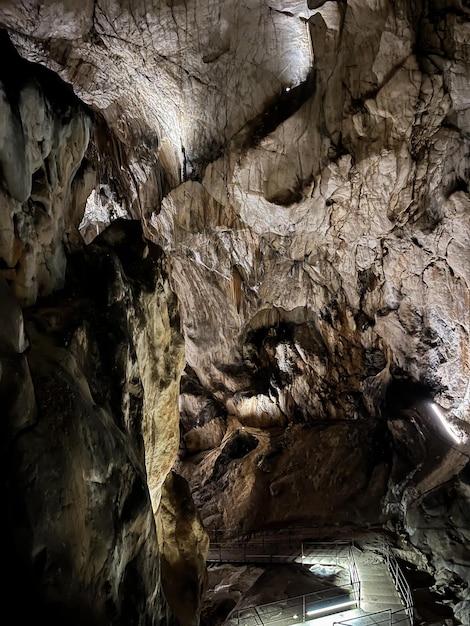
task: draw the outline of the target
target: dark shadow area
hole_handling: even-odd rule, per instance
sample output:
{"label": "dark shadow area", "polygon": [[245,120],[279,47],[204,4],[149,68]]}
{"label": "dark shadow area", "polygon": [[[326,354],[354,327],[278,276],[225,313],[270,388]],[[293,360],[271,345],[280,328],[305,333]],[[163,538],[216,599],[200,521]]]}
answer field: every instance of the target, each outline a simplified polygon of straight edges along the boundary
{"label": "dark shadow area", "polygon": [[437,391],[430,386],[405,378],[393,378],[387,389],[383,406],[382,413],[388,417],[392,417],[404,410],[415,407],[418,403],[432,398]]}
{"label": "dark shadow area", "polygon": [[257,438],[249,433],[242,429],[243,430],[234,431],[223,448],[214,465],[213,473],[211,479],[213,480],[217,480],[222,477],[231,461],[233,460],[242,458],[248,454],[257,447],[259,442]]}
{"label": "dark shadow area", "polygon": [[316,70],[311,69],[304,82],[292,88],[286,88],[281,91],[279,95],[269,102],[263,111],[251,121],[233,138],[235,145],[239,145],[240,149],[244,151],[257,146],[263,138],[267,136],[271,133],[281,124],[298,111],[303,104],[312,97],[315,91],[316,81]]}
{"label": "dark shadow area", "polygon": [[17,103],[20,91],[29,82],[34,81],[39,84],[44,94],[53,106],[55,112],[63,114],[71,107],[84,109],[90,115],[90,110],[75,94],[72,86],[61,79],[58,74],[41,65],[28,61],[20,56],[9,38],[7,31],[0,29],[0,53],[2,60],[0,67],[0,79],[7,97],[12,104]]}

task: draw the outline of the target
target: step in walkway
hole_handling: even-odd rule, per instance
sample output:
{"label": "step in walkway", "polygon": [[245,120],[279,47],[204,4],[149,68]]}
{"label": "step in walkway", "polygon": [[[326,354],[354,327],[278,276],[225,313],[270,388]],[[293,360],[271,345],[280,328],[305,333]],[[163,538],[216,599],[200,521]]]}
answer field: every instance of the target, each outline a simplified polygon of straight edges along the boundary
{"label": "step in walkway", "polygon": [[[404,606],[396,589],[384,558],[381,554],[373,551],[362,551],[353,547],[355,561],[358,572],[361,588],[361,596],[360,607],[339,611],[333,614],[303,622],[311,626],[331,626],[335,624],[342,626],[403,626],[410,626],[410,620],[405,611]],[[303,557],[303,562],[320,564],[326,567],[332,559],[330,555],[315,554],[315,550],[305,550]],[[335,553],[339,562],[347,556],[347,551],[345,547]]]}
{"label": "step in walkway", "polygon": [[361,553],[355,550],[355,558],[361,584],[361,608],[367,612],[374,613],[390,609],[394,612],[403,609],[403,605],[383,557],[369,553]]}
{"label": "step in walkway", "polygon": [[[285,600],[282,607],[274,607],[275,603],[253,607],[255,616],[242,610],[235,619],[228,619],[225,623],[234,626],[294,626],[294,624],[305,624],[311,626],[412,626],[396,588],[388,568],[385,556],[373,544],[361,549],[355,546],[351,548],[349,542],[335,542],[329,547],[306,543],[302,545],[302,552],[296,556],[290,551],[276,550],[284,554],[284,561],[296,562],[309,566],[313,572],[335,566],[335,570],[340,576],[343,569],[344,580],[338,580],[334,583],[346,588],[350,577],[349,562],[348,558],[352,549],[356,571],[360,582],[360,604],[343,608],[339,606],[333,612],[304,621],[301,615],[302,601],[300,597]],[[347,598],[340,597],[332,603],[349,604],[344,601],[356,598],[353,584]],[[244,550],[243,556],[246,563],[248,555],[253,556],[252,550]],[[303,613],[306,617],[305,602],[305,595]],[[261,551],[257,549],[257,557]]]}

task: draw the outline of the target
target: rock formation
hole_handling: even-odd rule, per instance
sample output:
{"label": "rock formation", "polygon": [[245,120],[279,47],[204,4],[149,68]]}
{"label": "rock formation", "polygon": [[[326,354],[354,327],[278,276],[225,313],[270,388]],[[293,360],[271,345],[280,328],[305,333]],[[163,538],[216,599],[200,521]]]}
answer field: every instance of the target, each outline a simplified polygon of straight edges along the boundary
{"label": "rock formation", "polygon": [[[157,623],[176,618],[183,624],[197,623],[205,574],[201,562],[208,545],[199,517],[207,529],[386,524],[395,532],[397,552],[412,566],[433,578],[432,595],[450,608],[452,618],[469,626],[470,288],[470,148],[470,8],[466,0],[187,1],[99,0],[75,1],[4,0],[0,6],[3,54],[0,149],[1,174],[2,386],[6,409],[4,444],[6,500],[12,512],[4,533],[13,564],[18,550],[38,606],[46,601],[62,619],[84,606],[75,623]],[[196,509],[192,506],[183,476],[189,483]]]}

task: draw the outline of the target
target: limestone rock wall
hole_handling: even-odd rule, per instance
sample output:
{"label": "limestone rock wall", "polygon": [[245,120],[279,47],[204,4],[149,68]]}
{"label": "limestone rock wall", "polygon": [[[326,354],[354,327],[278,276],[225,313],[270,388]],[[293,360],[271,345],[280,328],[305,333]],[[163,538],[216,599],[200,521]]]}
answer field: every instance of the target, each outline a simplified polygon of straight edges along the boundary
{"label": "limestone rock wall", "polygon": [[207,526],[213,529],[239,530],[242,535],[258,528],[321,527],[349,525],[366,525],[379,522],[381,515],[381,500],[387,490],[389,451],[384,449],[383,433],[372,431],[367,423],[353,426],[343,422],[330,425],[322,424],[306,427],[301,424],[292,424],[287,428],[268,429],[243,425],[234,418],[229,418],[226,432],[222,441],[209,451],[193,453],[181,463],[181,471],[192,487],[195,501]]}
{"label": "limestone rock wall", "polygon": [[[58,12],[32,1],[2,5],[2,24],[12,30],[13,41],[27,57],[45,63],[74,85],[76,92],[105,118],[114,144],[126,150],[120,176],[132,178],[123,201],[131,214],[144,216],[144,226],[171,256],[172,279],[181,299],[189,364],[207,387],[221,385],[220,397],[227,404],[235,389],[249,389],[253,374],[241,350],[250,331],[260,329],[262,310],[273,317],[262,322],[267,333],[279,309],[303,311],[303,318],[286,322],[311,325],[328,355],[328,386],[341,396],[340,410],[295,388],[274,392],[276,405],[310,406],[305,412],[353,412],[358,409],[345,397],[356,390],[372,414],[381,403],[374,390],[390,373],[428,384],[437,400],[459,418],[468,408],[468,360],[466,351],[468,326],[468,138],[468,8],[462,2],[343,2],[303,3],[227,2],[154,3],[108,1],[76,7],[64,2]],[[338,393],[346,369],[352,382]],[[224,308],[223,324],[212,314]]]}
{"label": "limestone rock wall", "polygon": [[[398,555],[415,564],[424,565],[423,569],[435,575],[431,590],[447,610],[447,615],[454,616],[464,624],[468,623],[469,593],[469,523],[469,480],[468,467],[461,472],[455,478],[439,488],[431,492],[408,513],[406,523],[406,533],[410,538],[414,554],[421,555],[417,562],[409,557],[411,550],[398,551]],[[424,608],[421,612],[426,619],[426,603],[432,595],[426,587],[415,584],[415,595]],[[425,600],[420,599],[421,593]]]}
{"label": "limestone rock wall", "polygon": [[21,59],[9,41],[6,32],[1,32],[0,45],[5,61],[1,77],[1,141],[0,153],[2,190],[0,244],[2,263],[2,277],[8,280],[17,299],[24,305],[34,304],[38,296],[45,296],[63,286],[66,262],[65,257],[64,239],[74,222],[72,192],[72,185],[90,139],[91,119],[72,92],[50,73],[34,72],[30,64]]}
{"label": "limestone rock wall", "polygon": [[[273,412],[298,408],[303,416],[377,414],[390,377],[403,377],[429,386],[439,403],[461,418],[468,413],[468,208],[468,121],[460,85],[452,76],[468,76],[467,49],[468,26],[465,13],[432,10],[430,5],[412,9],[405,3],[326,3],[310,15],[313,81],[304,83],[311,89],[305,102],[292,112],[295,88],[277,101],[278,112],[268,107],[247,144],[244,134],[235,134],[221,157],[208,164],[201,181],[186,181],[164,198],[161,211],[152,218],[156,239],[163,242],[172,259],[174,282],[181,298],[186,328],[188,362],[206,386],[212,386],[236,415],[243,413],[243,402],[233,398],[234,390],[247,392],[253,405],[271,406]],[[266,383],[257,399],[252,379],[261,372]],[[282,325],[286,336],[270,337],[271,356],[266,346],[268,333],[281,334]],[[439,54],[447,59],[442,68],[431,64]],[[269,377],[273,370],[284,381],[281,386]],[[263,346],[251,346],[252,334]],[[438,50],[439,33],[447,36]],[[450,59],[446,46],[455,48]]]}
{"label": "limestone rock wall", "polygon": [[[71,284],[64,290],[24,312],[29,347],[2,352],[1,389],[5,412],[2,428],[2,477],[5,511],[2,521],[2,543],[9,572],[6,600],[8,610],[14,611],[20,624],[39,617],[50,623],[92,624],[173,623],[160,584],[159,554],[154,515],[147,480],[143,439],[145,392],[139,372],[139,359],[132,340],[133,328],[142,310],[131,297],[130,281],[111,246],[104,244],[75,259],[74,279],[80,278],[80,285]],[[15,318],[19,324],[22,318],[17,306]],[[2,306],[2,320],[7,311]]]}
{"label": "limestone rock wall", "polygon": [[[354,510],[358,520],[390,520],[429,557],[423,520],[426,494],[459,480],[468,459],[470,372],[468,341],[470,320],[469,81],[470,8],[461,0],[234,1],[146,2],[142,0],[44,3],[37,0],[3,1],[0,19],[21,54],[56,71],[99,116],[103,132],[97,146],[108,145],[110,158],[103,166],[107,179],[90,191],[82,230],[88,243],[118,214],[141,219],[145,235],[165,250],[182,317],[187,365],[181,394],[182,436],[179,470],[187,475],[206,523],[236,526],[248,523],[286,523],[285,509],[304,516],[302,493],[313,489],[316,495],[307,514],[329,519],[323,492],[328,489],[335,516],[351,493],[374,494],[374,508]],[[359,458],[366,450],[381,449],[384,457],[366,468],[359,463],[345,490],[332,459]],[[267,462],[271,449],[253,441],[272,439],[277,428],[288,450],[291,432],[297,458],[309,459],[305,473],[296,470],[291,452]],[[458,444],[435,434],[432,400],[461,437]],[[431,573],[438,565],[459,578],[464,572],[449,549],[427,560]],[[466,615],[464,576],[455,583],[460,615]],[[231,446],[231,435],[245,426],[251,438]],[[465,488],[453,492],[465,502]],[[244,489],[236,490],[236,480],[243,480]]]}
{"label": "limestone rock wall", "polygon": [[[4,3],[1,22],[11,29],[14,42],[27,57],[47,64],[74,85],[76,92],[103,115],[115,145],[127,150],[120,177],[132,177],[123,200],[131,214],[144,217],[144,227],[171,255],[173,283],[182,303],[188,362],[206,387],[219,388],[217,396],[236,414],[241,413],[233,390],[246,391],[253,398],[253,369],[263,370],[242,351],[250,332],[263,326],[267,334],[276,318],[289,324],[307,324],[325,353],[312,367],[312,350],[298,358],[296,345],[281,344],[272,366],[282,372],[291,357],[308,371],[278,391],[271,383],[254,403],[307,414],[355,414],[365,409],[377,413],[389,375],[401,376],[428,385],[436,399],[457,418],[468,410],[468,251],[468,156],[467,152],[468,10],[462,2],[344,2],[304,3],[224,2],[216,7],[206,0],[189,3],[120,3],[112,0],[74,8],[62,2],[64,16],[35,2]],[[304,391],[313,380],[317,388],[312,396]],[[328,375],[320,382],[327,355]],[[222,324],[213,312],[224,310]],[[45,32],[49,33],[49,46],[42,45]]]}
{"label": "limestone rock wall", "polygon": [[202,599],[207,583],[206,561],[209,545],[209,537],[202,522],[199,510],[195,507],[188,482],[182,476],[170,471],[165,481],[162,493],[162,500],[158,518],[159,541],[161,553],[163,589],[173,611],[181,624],[198,625],[202,607]]}
{"label": "limestone rock wall", "polygon": [[[100,127],[95,117],[55,75],[20,58],[3,33],[0,42],[4,60],[1,73],[0,300],[0,364],[2,496],[1,546],[7,578],[2,595],[5,610],[21,625],[38,619],[53,624],[185,624],[188,618],[177,621],[163,591],[157,523],[162,486],[176,458],[179,442],[178,381],[184,365],[184,350],[176,299],[169,285],[166,265],[159,247],[145,242],[139,222],[126,220],[113,224],[101,240],[86,248],[78,230],[87,199],[105,170],[99,163],[110,158],[104,151],[97,154]],[[197,574],[187,579],[197,586],[204,583],[206,535],[199,529],[200,551],[190,531],[185,534],[187,549],[192,551]],[[186,601],[192,624],[197,620],[200,600],[197,593]],[[165,566],[165,576],[172,577],[172,567]]]}

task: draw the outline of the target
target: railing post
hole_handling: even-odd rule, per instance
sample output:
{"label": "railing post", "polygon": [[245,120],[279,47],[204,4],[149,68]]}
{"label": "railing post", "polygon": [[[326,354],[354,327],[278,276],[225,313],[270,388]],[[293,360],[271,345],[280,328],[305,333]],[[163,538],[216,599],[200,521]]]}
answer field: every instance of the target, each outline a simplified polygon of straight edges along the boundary
{"label": "railing post", "polygon": [[259,619],[261,626],[265,626],[264,625],[263,621],[256,607],[254,607],[255,613],[255,617],[257,617]]}
{"label": "railing post", "polygon": [[306,620],[306,599],[304,594],[302,597],[302,621],[305,622]]}
{"label": "railing post", "polygon": [[405,614],[407,615],[412,626],[414,622],[413,598],[411,589],[395,557],[390,554],[390,546],[383,536],[383,542],[385,550],[386,563],[396,589],[401,600],[405,607]]}

